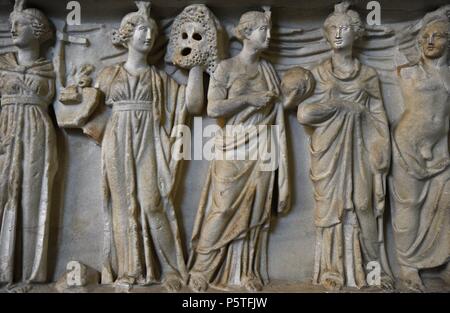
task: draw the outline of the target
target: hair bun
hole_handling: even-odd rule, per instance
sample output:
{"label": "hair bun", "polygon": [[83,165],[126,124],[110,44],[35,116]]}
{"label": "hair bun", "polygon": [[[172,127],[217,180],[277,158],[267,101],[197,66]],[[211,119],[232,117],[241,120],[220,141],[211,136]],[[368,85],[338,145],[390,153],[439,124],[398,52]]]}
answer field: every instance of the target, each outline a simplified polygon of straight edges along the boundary
{"label": "hair bun", "polygon": [[346,13],[348,10],[351,4],[349,1],[343,1],[343,2],[336,4],[334,8],[335,13]]}
{"label": "hair bun", "polygon": [[120,46],[122,45],[121,37],[118,30],[117,29],[113,29],[111,33],[111,40],[113,44],[113,45]]}

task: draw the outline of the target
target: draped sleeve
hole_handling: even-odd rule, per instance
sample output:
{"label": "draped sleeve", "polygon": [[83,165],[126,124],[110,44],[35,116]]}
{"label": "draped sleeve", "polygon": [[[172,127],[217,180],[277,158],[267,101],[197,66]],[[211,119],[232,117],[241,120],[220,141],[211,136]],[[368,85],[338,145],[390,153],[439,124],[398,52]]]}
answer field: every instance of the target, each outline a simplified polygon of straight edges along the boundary
{"label": "draped sleeve", "polygon": [[174,156],[181,150],[180,141],[176,139],[182,137],[183,128],[187,120],[187,110],[185,96],[186,89],[184,85],[179,84],[164,72],[152,68],[152,82],[153,108],[155,135],[155,146],[157,158],[159,177],[159,188],[162,196],[170,196],[173,189],[180,160]]}
{"label": "draped sleeve", "polygon": [[364,87],[369,96],[368,99],[368,111],[366,115],[366,123],[361,123],[367,127],[363,129],[368,151],[377,155],[375,158],[370,158],[371,164],[375,172],[386,172],[390,163],[390,138],[387,115],[384,108],[379,81],[376,71],[366,66],[363,76]]}
{"label": "draped sleeve", "polygon": [[327,63],[323,63],[312,69],[311,72],[316,82],[314,91],[311,97],[304,100],[298,107],[297,117],[299,122],[303,125],[309,127],[314,128],[321,125],[330,119],[335,115],[336,111],[333,104],[333,99],[331,96],[329,87],[331,78],[326,68]]}
{"label": "draped sleeve", "polygon": [[110,103],[108,103],[112,82],[120,69],[118,65],[106,67],[101,70],[96,79],[95,87],[101,91],[101,99],[99,104],[92,116],[89,120],[82,128],[83,132],[87,135],[93,139],[99,144],[101,144],[106,127],[111,114],[111,110],[107,107],[113,105]]}

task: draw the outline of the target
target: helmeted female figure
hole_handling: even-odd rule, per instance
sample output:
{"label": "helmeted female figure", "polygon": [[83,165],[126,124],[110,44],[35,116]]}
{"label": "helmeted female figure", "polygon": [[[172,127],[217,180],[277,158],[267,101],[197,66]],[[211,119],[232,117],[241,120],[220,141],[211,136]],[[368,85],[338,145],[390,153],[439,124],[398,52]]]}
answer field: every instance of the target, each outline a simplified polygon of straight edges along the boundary
{"label": "helmeted female figure", "polygon": [[[185,123],[188,112],[201,112],[203,103],[203,73],[201,68],[193,68],[190,72],[187,86],[179,84],[165,73],[148,64],[147,58],[157,35],[157,25],[150,15],[150,2],[136,2],[139,8],[137,12],[130,13],[123,18],[118,31],[113,38],[115,43],[129,50],[126,62],[106,67],[98,74],[96,86],[103,92],[106,106],[112,109],[102,141],[102,157],[105,198],[105,219],[104,260],[102,272],[102,283],[114,283],[128,287],[135,285],[147,285],[161,281],[169,291],[179,290],[187,277],[180,235],[172,201],[172,194],[179,159],[174,158],[174,140],[177,134],[177,126]],[[101,117],[96,117],[90,123],[94,123]]]}

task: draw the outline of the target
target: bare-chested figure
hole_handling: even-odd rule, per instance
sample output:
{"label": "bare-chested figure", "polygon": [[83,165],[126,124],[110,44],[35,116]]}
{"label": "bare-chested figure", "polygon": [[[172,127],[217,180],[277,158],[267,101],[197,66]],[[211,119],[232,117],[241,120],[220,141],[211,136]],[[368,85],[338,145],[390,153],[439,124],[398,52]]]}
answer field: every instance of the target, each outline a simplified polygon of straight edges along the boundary
{"label": "bare-chested figure", "polygon": [[398,260],[400,264],[400,280],[405,287],[418,291],[424,288],[418,270],[440,266],[448,262],[450,254],[450,179],[448,134],[449,130],[450,104],[450,70],[447,63],[449,39],[449,22],[447,16],[436,16],[428,21],[419,33],[418,40],[421,51],[421,58],[419,62],[400,67],[398,73],[405,109],[393,132],[393,150],[394,158],[392,178],[393,222]]}

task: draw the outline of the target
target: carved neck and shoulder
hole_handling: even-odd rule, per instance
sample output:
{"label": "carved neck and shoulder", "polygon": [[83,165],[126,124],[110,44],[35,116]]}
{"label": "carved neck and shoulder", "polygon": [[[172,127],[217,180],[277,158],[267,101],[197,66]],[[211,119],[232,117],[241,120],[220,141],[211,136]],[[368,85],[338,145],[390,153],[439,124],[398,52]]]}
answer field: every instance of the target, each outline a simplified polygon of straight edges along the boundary
{"label": "carved neck and shoulder", "polygon": [[422,56],[421,60],[422,66],[423,64],[424,69],[431,73],[442,70],[443,69],[448,69],[447,59],[448,55],[448,53],[444,53],[441,57],[435,59]]}
{"label": "carved neck and shoulder", "polygon": [[250,66],[258,64],[260,60],[260,56],[262,51],[255,48],[248,40],[244,40],[244,43],[243,48],[239,54],[238,53],[238,58],[240,62],[244,65]]}
{"label": "carved neck and shoulder", "polygon": [[134,49],[130,48],[128,52],[128,55],[127,60],[124,65],[125,69],[130,73],[134,75],[137,75],[142,72],[147,70],[151,67],[150,66],[147,60],[148,55],[147,53],[143,53]]}
{"label": "carved neck and shoulder", "polygon": [[356,61],[353,55],[352,48],[348,46],[348,48],[337,50],[333,50],[332,54],[331,61],[333,72],[339,76],[346,76],[350,74],[354,71],[356,65]]}
{"label": "carved neck and shoulder", "polygon": [[37,61],[40,57],[40,50],[39,43],[36,42],[27,47],[21,48],[18,49],[17,54],[17,61],[19,65],[21,65],[26,66],[31,65]]}
{"label": "carved neck and shoulder", "polygon": [[[400,83],[404,95],[408,96],[408,94],[415,94],[421,91],[435,90],[434,95],[439,91],[450,95],[450,69],[447,63],[447,53],[441,57],[435,59],[422,56],[418,62],[400,67],[398,73],[399,73]],[[424,97],[424,94],[420,95]]]}

